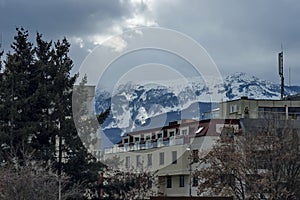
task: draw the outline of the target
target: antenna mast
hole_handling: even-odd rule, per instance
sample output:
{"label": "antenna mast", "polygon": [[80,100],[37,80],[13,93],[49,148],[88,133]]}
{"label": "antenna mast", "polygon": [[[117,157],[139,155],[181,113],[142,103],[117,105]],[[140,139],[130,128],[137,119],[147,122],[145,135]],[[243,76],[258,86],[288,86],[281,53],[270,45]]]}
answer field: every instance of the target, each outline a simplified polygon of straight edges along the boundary
{"label": "antenna mast", "polygon": [[0,51],[1,53],[2,45],[2,33],[0,31]]}
{"label": "antenna mast", "polygon": [[278,64],[279,74],[281,78],[281,99],[283,99],[284,95],[284,83],[283,68],[283,53],[282,44],[281,47],[281,51],[278,55]]}
{"label": "antenna mast", "polygon": [[[0,54],[1,56],[2,43],[2,33],[0,33]],[[0,74],[2,70],[2,64],[1,57],[0,58]]]}
{"label": "antenna mast", "polygon": [[0,33],[0,51],[2,47],[2,33]]}

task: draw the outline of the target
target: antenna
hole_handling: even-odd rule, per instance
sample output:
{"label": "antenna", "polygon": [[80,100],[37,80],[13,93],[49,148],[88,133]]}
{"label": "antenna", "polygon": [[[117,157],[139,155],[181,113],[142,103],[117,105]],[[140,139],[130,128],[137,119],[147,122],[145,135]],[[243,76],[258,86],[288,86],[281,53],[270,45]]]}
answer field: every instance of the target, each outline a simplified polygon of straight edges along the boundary
{"label": "antenna", "polygon": [[[0,55],[1,55],[2,41],[2,33],[0,33]],[[0,70],[2,69],[2,65],[1,58],[0,59]],[[0,72],[0,73],[1,73],[2,72]]]}
{"label": "antenna", "polygon": [[281,51],[278,55],[278,68],[279,74],[281,78],[281,99],[283,99],[284,95],[284,83],[283,68],[283,52],[282,43],[281,46]]}
{"label": "antenna", "polygon": [[2,47],[2,33],[0,33],[0,51]]}
{"label": "antenna", "polygon": [[[0,32],[0,55],[3,54],[2,47],[2,32]],[[0,73],[1,75],[3,71],[2,66],[2,60],[0,56]]]}

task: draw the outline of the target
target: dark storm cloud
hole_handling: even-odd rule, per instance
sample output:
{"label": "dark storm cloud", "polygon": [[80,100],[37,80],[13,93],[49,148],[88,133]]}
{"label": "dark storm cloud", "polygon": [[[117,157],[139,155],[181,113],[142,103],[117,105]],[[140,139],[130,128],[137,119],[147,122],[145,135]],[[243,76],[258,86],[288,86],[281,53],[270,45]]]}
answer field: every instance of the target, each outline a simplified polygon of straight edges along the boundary
{"label": "dark storm cloud", "polygon": [[[122,30],[127,28],[126,20],[138,13],[147,19],[152,19],[160,26],[173,29],[189,35],[202,45],[213,58],[223,74],[228,74],[238,71],[243,71],[273,81],[278,81],[277,68],[277,54],[280,50],[282,43],[285,53],[285,59],[286,75],[290,66],[294,78],[292,82],[300,84],[300,79],[296,78],[300,76],[300,27],[299,23],[300,15],[300,0],[253,0],[249,1],[233,0],[160,0],[141,3],[135,4],[128,0],[56,0],[50,1],[28,0],[0,0],[0,31],[3,35],[3,43],[7,48],[13,39],[16,26],[22,26],[27,29],[33,34],[38,31],[44,34],[46,38],[56,40],[65,36],[72,41],[71,53],[78,67],[87,54],[87,49],[92,49],[94,40],[89,39],[94,36],[108,36],[119,32],[110,30],[115,26]],[[82,39],[85,47],[81,49],[79,43],[74,42],[74,38]],[[147,8],[151,4],[151,9]]]}
{"label": "dark storm cloud", "polygon": [[20,26],[20,25],[43,30],[49,32],[70,34],[76,32],[93,31],[98,25],[94,23],[100,22],[99,23],[113,20],[127,14],[129,7],[124,2],[123,4],[116,0],[109,1],[89,0],[85,1],[77,0],[54,0],[50,1],[28,0],[24,1],[18,0],[2,0],[0,4],[1,11],[0,18],[1,29],[13,26]]}
{"label": "dark storm cloud", "polygon": [[[156,15],[160,20],[158,24],[181,31],[193,37],[206,48],[219,67],[221,71],[228,74],[237,71],[243,71],[264,78],[277,81],[277,54],[280,50],[281,43],[285,51],[286,64],[286,68],[290,67],[296,72],[300,73],[300,61],[298,58],[300,54],[300,26],[298,20],[300,17],[300,2],[295,0],[253,0],[249,1],[233,0],[222,1],[218,0],[203,1],[194,0],[190,1],[177,1],[173,3],[168,2],[164,5],[157,5],[156,11]],[[166,5],[170,3],[170,7]]]}
{"label": "dark storm cloud", "polygon": [[78,68],[80,64],[88,53],[87,48],[93,48],[91,43],[86,49],[82,49],[74,42],[74,38],[86,38],[94,34],[106,34],[107,30],[115,23],[132,15],[132,11],[137,8],[132,6],[128,0],[55,0],[47,1],[33,0],[0,0],[0,33],[2,36],[2,47],[7,53],[10,49],[10,45],[16,32],[16,27],[23,27],[29,31],[31,41],[34,41],[35,32],[41,32],[46,40],[57,40],[66,37],[71,43],[71,56],[75,64],[75,68]]}
{"label": "dark storm cloud", "polygon": [[108,1],[102,0],[89,0],[85,1],[79,0],[53,0],[49,1],[29,0],[24,1],[20,0],[0,0],[0,30],[3,36],[3,42],[7,47],[11,41],[15,32],[16,27],[22,26],[34,34],[37,31],[43,33],[47,37],[54,40],[62,38],[64,36],[70,37],[71,36],[80,36],[103,31],[111,25],[112,21],[117,20],[131,13],[131,8],[127,1],[121,2],[117,0],[112,0]]}

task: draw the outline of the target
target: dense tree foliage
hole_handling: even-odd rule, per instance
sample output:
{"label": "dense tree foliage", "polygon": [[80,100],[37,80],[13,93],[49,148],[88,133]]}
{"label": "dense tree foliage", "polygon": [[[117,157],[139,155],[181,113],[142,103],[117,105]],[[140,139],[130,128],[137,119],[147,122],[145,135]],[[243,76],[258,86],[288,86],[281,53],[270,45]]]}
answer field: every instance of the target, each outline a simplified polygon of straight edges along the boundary
{"label": "dense tree foliage", "polygon": [[[12,155],[22,166],[22,160],[24,160],[24,153],[33,153],[33,157],[45,166],[52,165],[59,175],[62,173],[68,175],[73,183],[84,183],[83,186],[90,189],[94,189],[99,173],[103,167],[87,150],[77,133],[74,123],[72,112],[72,100],[73,86],[78,75],[71,75],[71,71],[73,63],[69,56],[69,52],[70,44],[65,38],[54,43],[43,40],[42,35],[37,32],[35,45],[29,41],[29,36],[28,32],[22,28],[17,28],[17,33],[11,46],[12,52],[7,53],[0,78],[0,142],[1,146],[0,153],[0,158],[2,163],[10,162]],[[87,80],[85,78],[78,89],[82,89]],[[81,93],[82,99],[87,99],[86,93]],[[108,113],[98,117],[103,119]],[[86,109],[84,106],[80,109]],[[98,122],[95,126],[99,126]]]}
{"label": "dense tree foliage", "polygon": [[[0,160],[2,164],[0,168],[0,173],[3,178],[0,182],[0,199],[58,199],[58,180],[62,181],[62,199],[100,199],[100,191],[104,191],[104,198],[109,199],[140,199],[149,195],[148,184],[152,182],[151,173],[123,173],[113,170],[97,161],[87,149],[97,144],[97,130],[109,114],[109,109],[100,115],[96,116],[89,111],[89,95],[86,84],[88,80],[86,76],[73,88],[77,75],[70,74],[73,64],[68,54],[70,45],[65,38],[56,42],[43,40],[42,34],[37,33],[35,43],[29,42],[29,32],[21,28],[16,28],[17,33],[11,46],[13,50],[7,54],[2,66],[0,80]],[[104,174],[104,178],[99,182],[99,174]]]}

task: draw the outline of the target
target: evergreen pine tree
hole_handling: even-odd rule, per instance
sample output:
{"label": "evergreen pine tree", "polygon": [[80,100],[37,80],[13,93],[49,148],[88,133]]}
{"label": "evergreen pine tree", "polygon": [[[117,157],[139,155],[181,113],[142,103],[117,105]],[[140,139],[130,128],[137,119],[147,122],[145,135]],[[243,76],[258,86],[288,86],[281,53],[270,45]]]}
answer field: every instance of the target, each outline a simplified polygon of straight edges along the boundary
{"label": "evergreen pine tree", "polygon": [[[53,44],[42,39],[42,35],[37,32],[36,39],[36,47],[30,42],[28,32],[22,28],[18,29],[12,46],[13,52],[8,54],[4,63],[3,75],[0,78],[0,142],[1,146],[0,153],[0,159],[5,162],[13,154],[17,159],[22,160],[22,156],[27,152],[33,152],[34,159],[42,161],[47,165],[50,161],[59,174],[64,173],[70,176],[73,183],[84,182],[86,188],[95,189],[95,184],[98,177],[98,172],[102,169],[103,165],[94,158],[86,149],[84,144],[79,136],[75,127],[72,110],[72,102],[73,86],[78,75],[71,75],[71,71],[73,63],[69,56],[70,43],[65,39],[58,41]],[[83,101],[87,99],[87,95],[84,91],[86,81],[86,77],[75,91],[80,93],[81,98],[76,100]],[[92,124],[93,130],[83,127],[85,132],[89,132],[93,133],[99,126],[99,122],[94,120],[81,118],[81,120],[89,120]],[[80,114],[86,113],[87,108],[84,106],[80,108]],[[97,117],[102,120],[108,115],[109,110],[102,115]],[[94,144],[93,136],[87,135],[87,140]],[[80,103],[76,105],[84,105],[84,103]]]}
{"label": "evergreen pine tree", "polygon": [[[14,155],[21,157],[28,148],[28,139],[30,139],[31,135],[35,130],[35,125],[31,115],[32,108],[29,102],[30,102],[34,91],[31,87],[29,80],[32,72],[31,70],[34,62],[34,55],[33,44],[28,41],[28,32],[22,28],[20,29],[17,28],[17,34],[14,39],[16,39],[11,46],[13,50],[13,54],[8,52],[2,79],[1,82],[1,124],[1,138],[2,150]],[[2,155],[4,161],[6,156]]]}

